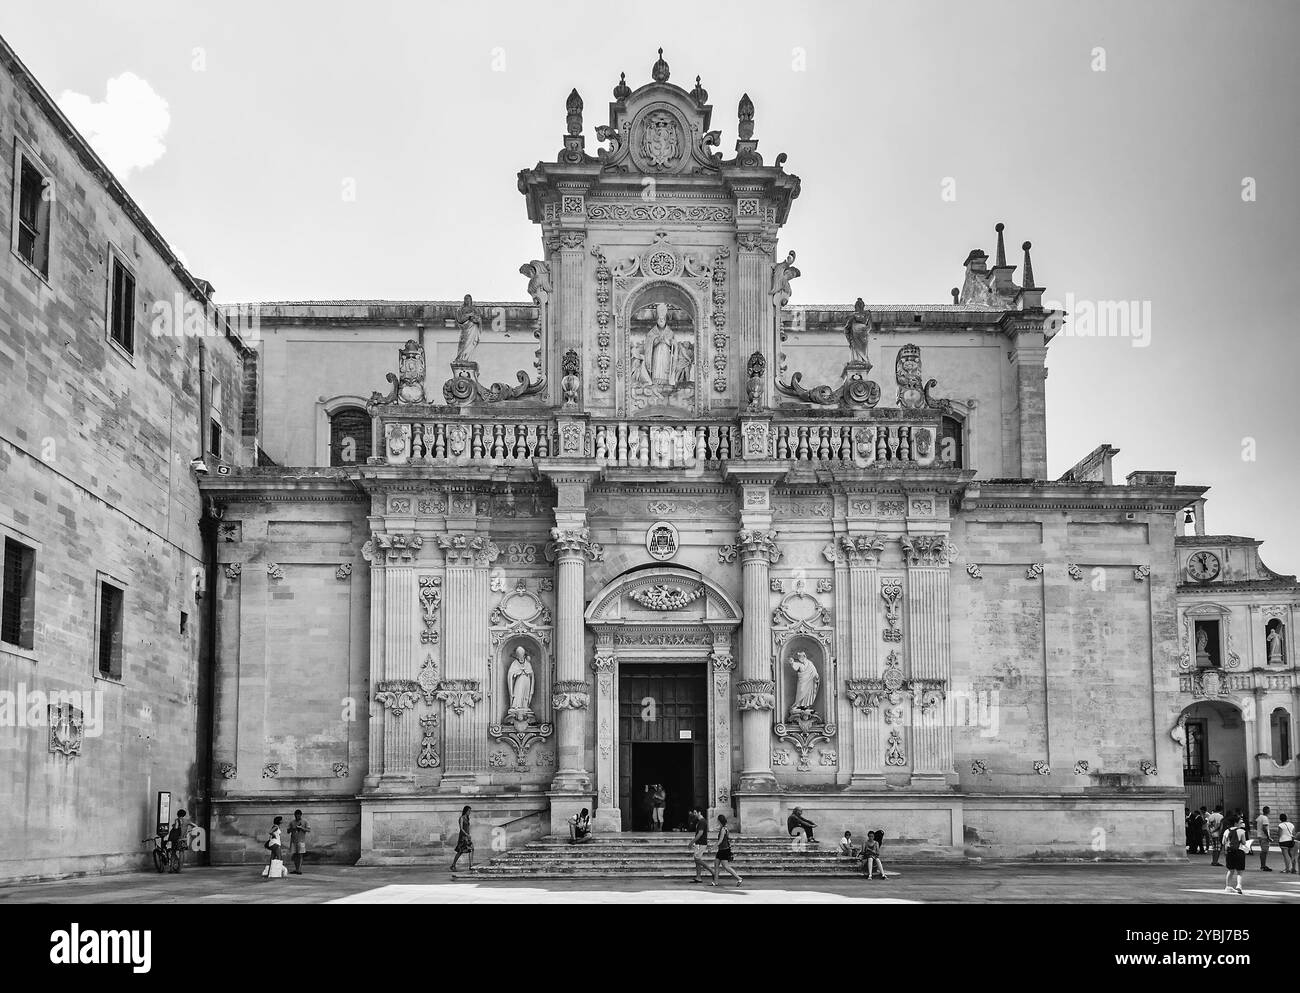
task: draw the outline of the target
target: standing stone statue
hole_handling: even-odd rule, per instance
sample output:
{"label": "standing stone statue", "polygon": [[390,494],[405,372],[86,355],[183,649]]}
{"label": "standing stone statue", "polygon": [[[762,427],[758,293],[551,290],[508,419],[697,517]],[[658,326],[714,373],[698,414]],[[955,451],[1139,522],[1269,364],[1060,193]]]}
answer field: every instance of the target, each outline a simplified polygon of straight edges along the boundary
{"label": "standing stone statue", "polygon": [[534,673],[530,656],[522,646],[516,646],[507,675],[510,697],[509,717],[517,719],[526,719],[532,715],[531,701],[534,690]]}
{"label": "standing stone statue", "polygon": [[820,677],[814,664],[804,651],[798,651],[787,661],[796,675],[796,685],[791,712],[792,716],[811,716],[814,712]]}
{"label": "standing stone statue", "polygon": [[790,282],[801,275],[801,271],[794,266],[795,253],[792,249],[783,262],[775,263],[773,267],[771,294],[777,307],[784,307],[788,302],[792,294]]}
{"label": "standing stone statue", "polygon": [[1212,664],[1211,658],[1208,652],[1208,634],[1203,627],[1198,632],[1196,638],[1196,663],[1198,667],[1210,667]]}
{"label": "standing stone statue", "polygon": [[855,303],[855,308],[845,327],[845,334],[851,351],[853,364],[870,366],[867,355],[869,337],[871,325],[871,314],[866,311],[863,299],[859,297]]}
{"label": "standing stone statue", "polygon": [[459,346],[455,362],[467,362],[472,361],[472,355],[478,345],[482,330],[482,319],[474,305],[471,294],[466,294],[456,316],[456,322],[460,331]]}
{"label": "standing stone statue", "polygon": [[1280,625],[1272,628],[1267,637],[1268,655],[1268,662],[1271,664],[1282,664],[1284,660],[1283,645],[1283,638]]}

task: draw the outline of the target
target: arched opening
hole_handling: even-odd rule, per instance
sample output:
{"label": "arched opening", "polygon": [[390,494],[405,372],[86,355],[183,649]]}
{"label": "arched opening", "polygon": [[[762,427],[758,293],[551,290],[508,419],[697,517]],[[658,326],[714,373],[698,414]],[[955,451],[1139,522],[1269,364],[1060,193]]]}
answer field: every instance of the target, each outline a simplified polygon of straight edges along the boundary
{"label": "arched opening", "polygon": [[330,428],[329,465],[333,467],[344,467],[366,463],[372,453],[372,439],[371,416],[362,408],[349,406],[337,409],[329,415]]}
{"label": "arched opening", "polygon": [[1203,805],[1212,812],[1221,803],[1225,811],[1248,808],[1248,776],[1246,730],[1240,709],[1227,701],[1202,701],[1185,708],[1178,723],[1183,730],[1183,777],[1187,795],[1186,806],[1196,810]]}
{"label": "arched opening", "polygon": [[1268,621],[1265,626],[1265,642],[1268,663],[1272,665],[1281,665],[1286,663],[1287,651],[1284,623],[1280,620],[1275,618]]}
{"label": "arched opening", "polygon": [[1283,765],[1290,761],[1292,753],[1291,746],[1290,712],[1283,708],[1276,708],[1272,713],[1270,719],[1271,743],[1271,753],[1274,764]]}
{"label": "arched opening", "polygon": [[958,468],[963,467],[964,449],[963,435],[964,427],[962,420],[952,416],[944,416],[941,422],[939,444],[937,455],[938,460],[951,463]]}

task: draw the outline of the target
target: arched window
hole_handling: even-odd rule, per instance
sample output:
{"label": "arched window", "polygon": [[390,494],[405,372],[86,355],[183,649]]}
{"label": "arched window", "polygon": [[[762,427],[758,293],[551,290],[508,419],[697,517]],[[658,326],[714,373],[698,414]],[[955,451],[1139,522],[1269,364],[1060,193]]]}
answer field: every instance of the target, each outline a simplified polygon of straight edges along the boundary
{"label": "arched window", "polygon": [[1289,762],[1291,757],[1290,730],[1290,717],[1288,711],[1283,708],[1276,708],[1271,716],[1272,752],[1273,761],[1279,765]]}
{"label": "arched window", "polygon": [[364,463],[371,457],[371,418],[364,409],[357,407],[344,407],[330,414],[330,466],[345,467]]}
{"label": "arched window", "polygon": [[1284,625],[1280,619],[1273,619],[1268,621],[1265,627],[1266,655],[1269,664],[1281,665],[1285,663],[1287,649]]}
{"label": "arched window", "polygon": [[941,424],[939,444],[937,458],[942,461],[951,461],[955,467],[963,467],[963,424],[957,417],[943,416]]}

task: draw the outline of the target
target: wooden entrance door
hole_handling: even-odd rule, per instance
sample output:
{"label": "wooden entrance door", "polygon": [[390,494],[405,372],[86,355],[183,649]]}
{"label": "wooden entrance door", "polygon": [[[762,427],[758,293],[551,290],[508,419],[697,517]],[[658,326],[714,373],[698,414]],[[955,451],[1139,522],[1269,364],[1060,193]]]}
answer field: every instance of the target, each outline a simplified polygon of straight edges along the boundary
{"label": "wooden entrance door", "polygon": [[649,830],[650,814],[645,791],[645,786],[660,782],[668,794],[664,818],[665,830],[684,825],[690,808],[695,805],[708,810],[708,701],[705,663],[628,663],[619,665],[619,802],[624,830]]}

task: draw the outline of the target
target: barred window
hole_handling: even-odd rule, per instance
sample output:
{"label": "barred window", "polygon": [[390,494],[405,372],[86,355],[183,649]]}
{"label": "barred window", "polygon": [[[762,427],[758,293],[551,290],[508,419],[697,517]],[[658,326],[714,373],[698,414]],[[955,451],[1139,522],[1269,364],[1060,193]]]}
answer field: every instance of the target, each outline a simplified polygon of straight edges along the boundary
{"label": "barred window", "polygon": [[363,408],[348,407],[335,411],[330,418],[330,465],[335,467],[363,464],[371,457],[371,418]]}

